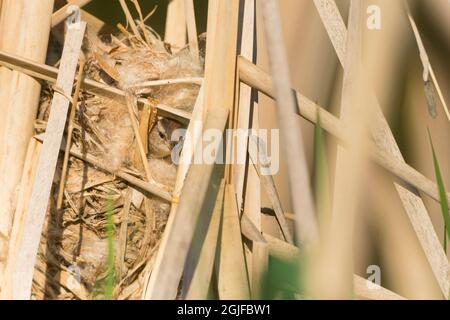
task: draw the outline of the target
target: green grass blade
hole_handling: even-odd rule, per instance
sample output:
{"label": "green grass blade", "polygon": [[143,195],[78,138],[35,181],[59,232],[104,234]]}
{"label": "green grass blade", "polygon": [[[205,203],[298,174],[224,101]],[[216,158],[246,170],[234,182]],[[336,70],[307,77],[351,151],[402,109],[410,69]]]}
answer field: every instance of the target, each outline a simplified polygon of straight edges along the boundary
{"label": "green grass blade", "polygon": [[447,241],[446,237],[450,238],[450,220],[449,207],[446,190],[443,180],[441,172],[437,155],[435,150],[430,131],[428,129],[428,133],[432,150],[434,167],[435,171],[436,178],[436,182],[438,186],[439,192],[440,201],[441,209],[445,224],[445,230],[446,235],[444,235],[444,246],[445,252],[447,249],[446,247]]}
{"label": "green grass blade", "polygon": [[113,241],[114,233],[113,212],[113,207],[112,194],[108,197],[107,220],[107,236],[108,244],[107,267],[107,271],[105,293],[105,297],[108,301],[113,299],[113,294],[115,278],[115,272],[114,263],[115,259],[114,254],[114,245]]}
{"label": "green grass blade", "polygon": [[[448,236],[444,236],[444,250],[446,254],[447,252],[447,251],[448,241],[447,243]],[[446,235],[446,230],[448,230],[446,226],[444,224],[444,235]]]}

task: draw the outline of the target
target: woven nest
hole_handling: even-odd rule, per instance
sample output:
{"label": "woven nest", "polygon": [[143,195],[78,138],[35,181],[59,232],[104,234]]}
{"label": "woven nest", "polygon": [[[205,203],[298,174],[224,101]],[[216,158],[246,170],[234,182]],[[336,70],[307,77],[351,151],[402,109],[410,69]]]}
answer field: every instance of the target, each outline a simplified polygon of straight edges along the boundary
{"label": "woven nest", "polygon": [[[170,203],[153,196],[134,189],[111,173],[105,172],[74,157],[70,156],[62,208],[57,210],[56,205],[62,162],[60,158],[39,251],[33,284],[33,296],[37,299],[104,299],[110,254],[108,241],[112,240],[114,251],[114,299],[135,299],[140,297],[144,283],[150,274],[158,247],[170,210]],[[125,33],[108,37],[106,41],[87,39],[83,50],[87,61],[85,69],[86,77],[123,90],[131,91],[135,97],[148,98],[151,105],[161,104],[191,112],[200,88],[195,84],[181,84],[135,89],[129,89],[145,81],[203,76],[202,58],[192,56],[187,48],[173,54],[152,30],[141,30],[150,41],[145,42]],[[74,122],[72,148],[106,163],[112,172],[125,171],[143,180],[147,180],[136,142],[130,116],[126,104],[82,91]],[[171,151],[174,145],[170,138],[173,131],[182,128],[182,124],[170,119],[157,116],[147,106],[141,105],[134,110],[142,133],[142,139],[147,150],[147,159],[153,180],[167,191],[171,192],[175,183],[177,169],[171,160]],[[48,118],[52,95],[52,87],[44,87],[36,127],[36,134],[43,133]],[[108,214],[112,215],[113,237],[108,237]]]}

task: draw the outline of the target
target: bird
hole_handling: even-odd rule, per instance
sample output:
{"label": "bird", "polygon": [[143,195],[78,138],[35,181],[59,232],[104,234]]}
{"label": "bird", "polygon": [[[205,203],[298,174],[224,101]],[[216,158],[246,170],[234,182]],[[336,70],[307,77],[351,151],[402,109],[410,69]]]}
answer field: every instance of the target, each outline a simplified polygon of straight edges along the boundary
{"label": "bird", "polygon": [[171,155],[175,142],[171,140],[172,136],[172,133],[176,130],[181,128],[181,124],[173,120],[161,117],[158,117],[157,123],[152,129],[149,135],[149,153],[150,157],[157,158],[165,158]]}

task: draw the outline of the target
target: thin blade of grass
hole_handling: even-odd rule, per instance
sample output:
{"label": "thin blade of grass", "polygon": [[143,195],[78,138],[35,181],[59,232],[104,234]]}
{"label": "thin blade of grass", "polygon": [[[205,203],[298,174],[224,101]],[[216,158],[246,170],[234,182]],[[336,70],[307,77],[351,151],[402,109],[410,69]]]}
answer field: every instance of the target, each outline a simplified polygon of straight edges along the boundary
{"label": "thin blade of grass", "polygon": [[433,143],[431,134],[428,128],[428,132],[430,143],[432,150],[434,168],[435,170],[436,182],[438,186],[440,202],[441,209],[445,224],[444,245],[444,251],[447,252],[447,237],[450,238],[450,222],[449,207],[448,200],[446,194],[446,189],[443,180],[438,159],[435,148]]}
{"label": "thin blade of grass", "polygon": [[113,214],[113,204],[112,195],[109,195],[108,199],[107,220],[107,235],[108,243],[107,266],[107,271],[105,292],[105,296],[106,300],[112,300],[113,296],[115,277],[115,263],[113,238],[114,236],[114,226],[112,214]]}

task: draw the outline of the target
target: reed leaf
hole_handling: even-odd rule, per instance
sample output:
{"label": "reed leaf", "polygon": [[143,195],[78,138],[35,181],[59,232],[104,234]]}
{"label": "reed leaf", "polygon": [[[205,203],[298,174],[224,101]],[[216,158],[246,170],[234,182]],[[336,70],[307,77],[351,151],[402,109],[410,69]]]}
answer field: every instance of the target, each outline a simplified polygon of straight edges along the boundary
{"label": "reed leaf", "polygon": [[446,189],[443,180],[439,164],[438,158],[436,153],[429,128],[428,132],[431,148],[432,148],[433,162],[435,171],[436,181],[438,188],[440,200],[441,209],[445,224],[444,245],[444,250],[447,251],[447,237],[450,238],[450,223],[449,206],[446,194]]}

